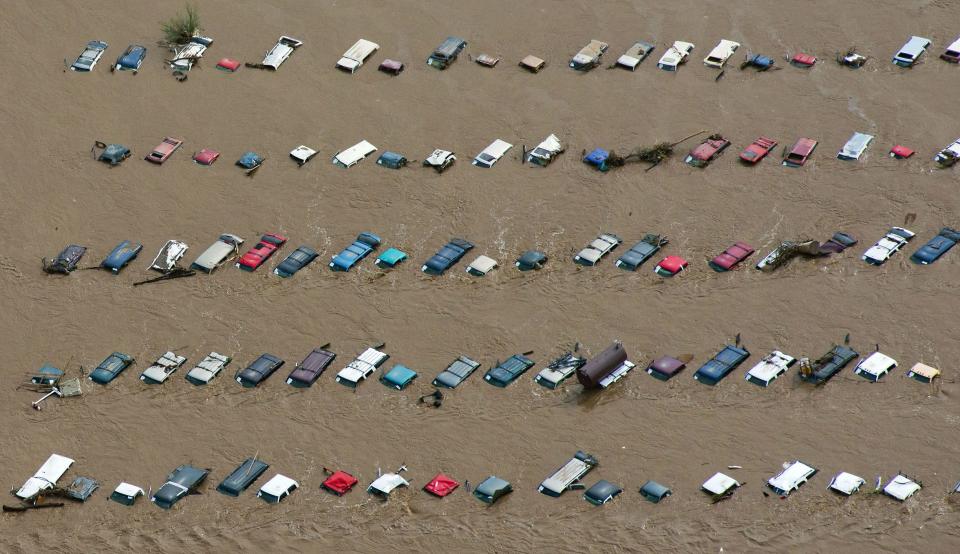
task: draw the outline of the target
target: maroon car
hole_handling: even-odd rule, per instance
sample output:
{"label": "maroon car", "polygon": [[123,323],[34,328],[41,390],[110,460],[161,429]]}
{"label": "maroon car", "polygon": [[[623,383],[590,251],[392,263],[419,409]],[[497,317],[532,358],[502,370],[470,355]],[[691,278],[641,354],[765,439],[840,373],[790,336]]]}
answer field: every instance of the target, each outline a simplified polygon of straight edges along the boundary
{"label": "maroon car", "polygon": [[722,253],[709,262],[710,267],[716,271],[721,272],[730,270],[756,251],[753,247],[743,242],[738,241],[728,248]]}
{"label": "maroon car", "polygon": [[253,271],[261,265],[288,240],[285,237],[275,234],[264,234],[257,244],[242,256],[236,266],[241,269],[248,271]]}
{"label": "maroon car", "polygon": [[695,167],[705,167],[730,145],[730,141],[718,134],[710,136],[699,145],[691,151],[685,160],[686,163]]}
{"label": "maroon car", "polygon": [[751,164],[756,164],[766,156],[778,144],[776,140],[761,136],[754,140],[740,155],[740,159],[745,162]]}
{"label": "maroon car", "polygon": [[668,380],[677,374],[685,368],[685,363],[675,358],[668,356],[664,356],[653,361],[647,368],[647,373],[656,378],[664,381]]}
{"label": "maroon car", "polygon": [[325,349],[326,345],[315,349],[300,362],[296,366],[287,378],[286,383],[295,387],[302,388],[310,387],[316,381],[335,358],[337,354]]}

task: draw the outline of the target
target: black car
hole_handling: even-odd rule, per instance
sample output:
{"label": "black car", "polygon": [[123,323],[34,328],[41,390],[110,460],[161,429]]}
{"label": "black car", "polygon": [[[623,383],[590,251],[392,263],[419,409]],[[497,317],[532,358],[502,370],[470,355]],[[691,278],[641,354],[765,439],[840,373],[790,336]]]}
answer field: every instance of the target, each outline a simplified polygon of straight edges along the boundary
{"label": "black car", "polygon": [[245,387],[255,387],[265,380],[284,364],[283,360],[271,354],[264,353],[248,366],[237,372],[235,377],[236,381]]}
{"label": "black car", "polygon": [[474,244],[463,239],[453,238],[434,255],[425,262],[421,269],[425,273],[435,275],[440,275],[456,263],[470,250],[474,248]]}
{"label": "black car", "polygon": [[318,257],[318,253],[310,247],[305,246],[301,246],[289,255],[275,268],[274,273],[279,276],[285,278],[291,276],[311,263]]}
{"label": "black car", "polygon": [[453,389],[455,388],[470,376],[481,364],[465,356],[460,356],[449,365],[431,382],[435,386],[441,386]]}
{"label": "black car", "polygon": [[824,383],[838,373],[848,364],[859,356],[858,352],[846,346],[837,345],[814,362],[810,363],[805,367],[801,366],[800,374],[801,379],[816,384]]}
{"label": "black car", "polygon": [[659,235],[648,233],[637,243],[622,255],[615,263],[616,266],[626,270],[633,271],[637,270],[642,264],[655,254],[665,245],[669,242],[668,239]]}
{"label": "black car", "polygon": [[83,246],[71,244],[64,248],[56,257],[48,261],[45,257],[42,261],[44,271],[48,273],[53,273],[68,274],[77,268],[77,265],[87,249]]}
{"label": "black car", "polygon": [[544,252],[535,250],[530,250],[525,252],[516,260],[515,264],[518,269],[522,271],[535,270],[540,270],[548,260],[548,256]]}
{"label": "black car", "polygon": [[512,485],[508,482],[495,476],[490,476],[483,481],[475,488],[473,493],[476,498],[488,504],[492,504],[505,495],[512,492]]}
{"label": "black car", "polygon": [[167,480],[156,492],[150,500],[163,509],[169,509],[180,499],[196,490],[209,474],[209,470],[197,468],[190,465],[181,465],[168,475]]}
{"label": "black car", "polygon": [[585,500],[595,505],[602,505],[612,500],[624,490],[621,487],[605,480],[600,480],[586,491],[584,495]]}
{"label": "black car", "polygon": [[269,464],[255,458],[248,458],[243,462],[232,472],[217,486],[217,490],[222,493],[227,495],[236,497],[251,485],[269,468]]}

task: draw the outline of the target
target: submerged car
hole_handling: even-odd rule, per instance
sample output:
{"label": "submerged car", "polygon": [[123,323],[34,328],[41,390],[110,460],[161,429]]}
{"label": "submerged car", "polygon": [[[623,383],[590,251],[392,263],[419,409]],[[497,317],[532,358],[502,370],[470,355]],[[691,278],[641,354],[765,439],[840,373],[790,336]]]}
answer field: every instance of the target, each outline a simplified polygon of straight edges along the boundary
{"label": "submerged car", "polygon": [[838,373],[847,365],[859,356],[856,351],[846,346],[840,345],[835,345],[829,351],[819,358],[811,362],[801,363],[800,370],[800,378],[805,381],[817,384],[824,383]]}
{"label": "submerged car", "polygon": [[178,369],[186,362],[187,358],[184,356],[178,355],[171,351],[168,351],[161,356],[140,375],[140,379],[148,384],[162,384]]}
{"label": "submerged car", "polygon": [[474,496],[480,500],[488,504],[493,504],[502,497],[512,492],[512,485],[508,482],[496,476],[489,476],[476,486],[473,492]]}
{"label": "submerged car", "polygon": [[584,499],[596,506],[602,505],[611,501],[623,491],[622,487],[606,480],[600,480],[584,492]]}
{"label": "submerged car", "polygon": [[569,66],[575,70],[586,71],[591,69],[599,65],[601,57],[608,50],[608,44],[598,40],[591,40],[588,44],[581,49],[569,62]]}
{"label": "submerged car", "polygon": [[782,163],[786,167],[800,167],[804,165],[812,154],[818,143],[816,140],[805,138],[800,138],[792,147]]}
{"label": "submerged car", "polygon": [[117,60],[113,69],[124,71],[131,71],[135,74],[139,71],[146,54],[146,47],[134,44],[129,46]]}
{"label": "submerged car", "polygon": [[271,504],[276,504],[280,502],[299,487],[299,483],[292,479],[278,473],[265,483],[258,492],[257,497]]}
{"label": "submerged car", "polygon": [[755,252],[753,247],[743,242],[738,241],[710,261],[708,265],[716,271],[721,272],[728,271],[732,269]]}
{"label": "submerged car", "polygon": [[540,484],[538,491],[546,495],[554,497],[559,497],[574,484],[579,482],[587,473],[599,464],[598,460],[593,456],[587,453],[578,450],[571,459],[562,466],[556,470]]}
{"label": "submerged car", "polygon": [[408,164],[407,158],[398,153],[390,151],[384,151],[379,157],[376,162],[380,166],[392,169],[400,169]]}
{"label": "submerged car", "polygon": [[199,165],[208,166],[212,165],[219,157],[221,155],[219,151],[207,148],[204,148],[194,154],[193,161]]}
{"label": "submerged car", "polygon": [[468,45],[467,41],[458,37],[450,36],[445,39],[433,52],[427,59],[427,64],[441,70],[445,69],[456,60],[462,50]]}
{"label": "submerged car", "polygon": [[689,55],[696,46],[692,43],[681,41],[675,41],[667,51],[663,54],[658,63],[658,67],[663,70],[670,71],[676,71],[679,65],[685,63]]}
{"label": "submerged car", "polygon": [[935,155],[934,160],[938,165],[945,168],[953,166],[960,158],[960,138],[958,138],[949,145],[940,151]]}
{"label": "submerged car", "polygon": [[871,381],[876,382],[893,369],[897,367],[897,361],[890,357],[878,351],[876,351],[860,361],[854,369],[854,373]]}
{"label": "submerged car", "polygon": [[435,149],[423,162],[423,166],[427,167],[431,167],[439,173],[443,172],[456,162],[456,157],[453,152],[440,149]]}
{"label": "submerged car", "polygon": [[772,382],[787,371],[795,362],[795,358],[777,350],[775,350],[765,356],[745,374],[745,379],[750,382],[765,387],[769,386]]}
{"label": "submerged car", "polygon": [[396,364],[388,371],[380,377],[380,382],[389,387],[399,390],[405,389],[409,384],[415,380],[418,374],[406,366],[400,364]]}
{"label": "submerged car", "polygon": [[124,240],[115,247],[101,263],[100,267],[108,270],[116,275],[130,262],[137,257],[142,249],[142,244]]}
{"label": "submerged car", "polygon": [[355,165],[377,150],[376,147],[366,140],[363,140],[358,143],[344,150],[337,152],[332,158],[332,162],[339,167],[346,169]]}
{"label": "submerged car", "polygon": [[725,39],[721,39],[717,46],[712,50],[704,60],[704,64],[710,67],[721,69],[729,59],[736,51],[740,47],[740,43]]}
{"label": "submerged car", "polygon": [[768,486],[777,494],[784,497],[795,491],[811,477],[816,474],[818,470],[800,461],[794,461],[793,463],[785,466],[781,472],[767,481]]}
{"label": "submerged car", "polygon": [[286,383],[295,387],[303,388],[312,386],[330,364],[337,358],[335,353],[324,348],[320,347],[315,349],[296,365],[287,378]]}
{"label": "submerged car", "polygon": [[367,348],[338,373],[335,380],[339,383],[352,388],[357,387],[361,381],[365,381],[373,372],[389,358],[389,355],[375,348]]}
{"label": "submerged car", "polygon": [[503,388],[510,384],[526,372],[527,370],[535,365],[534,361],[521,354],[516,354],[494,367],[487,371],[484,377],[486,381],[495,386]]}
{"label": "submerged car", "polygon": [[113,380],[128,367],[134,363],[134,359],[130,356],[119,352],[113,352],[98,365],[89,375],[89,379],[94,382],[102,385],[106,385]]}
{"label": "submerged car", "polygon": [[667,238],[658,234],[647,233],[640,241],[635,244],[627,251],[623,253],[615,263],[617,267],[630,271],[636,271],[641,265],[655,254],[665,245],[669,242]]}
{"label": "submerged car", "polygon": [[586,363],[585,359],[571,352],[567,352],[562,355],[553,361],[545,368],[539,372],[535,378],[537,383],[549,389],[555,389],[564,381],[572,375]]}
{"label": "submerged car", "polygon": [[436,253],[424,263],[421,269],[424,273],[435,275],[441,275],[448,269],[454,265],[470,250],[474,248],[473,243],[460,238],[453,238]]}
{"label": "submerged car", "polygon": [[940,56],[941,59],[950,63],[960,63],[960,38],[951,43]]}
{"label": "submerged car", "polygon": [[960,241],[960,232],[948,227],[943,227],[938,234],[921,247],[911,255],[910,260],[917,264],[926,265],[934,263]]}
{"label": "submerged car", "polygon": [[318,257],[318,252],[307,246],[299,246],[296,250],[286,257],[274,270],[274,274],[284,278],[290,277],[311,263]]}
{"label": "submerged car", "polygon": [[749,164],[756,164],[766,156],[772,149],[776,147],[778,143],[776,140],[761,136],[754,140],[739,156],[741,160]]}
{"label": "submerged car", "polygon": [[85,48],[81,53],[76,60],[70,67],[71,71],[86,72],[93,71],[96,65],[102,57],[105,51],[109,47],[107,42],[94,40],[88,42]]}
{"label": "submerged car", "polygon": [[686,366],[684,362],[673,357],[669,356],[663,356],[652,361],[646,369],[648,374],[662,381],[667,381],[681,372]]}
{"label": "submerged car", "polygon": [[561,153],[566,149],[555,134],[551,134],[527,154],[527,162],[544,167],[548,165]]}
{"label": "submerged car", "polygon": [[548,257],[544,252],[537,250],[527,250],[516,260],[515,265],[520,271],[540,270],[548,261]]}
{"label": "submerged car", "polygon": [[732,143],[719,134],[714,134],[707,138],[699,145],[690,152],[684,161],[689,165],[696,167],[705,167],[717,157]]}
{"label": "submerged car", "polygon": [[265,55],[261,64],[265,68],[275,70],[288,59],[293,52],[303,44],[302,40],[287,36],[281,36],[273,47]]}
{"label": "submerged car", "polygon": [[916,64],[925,51],[932,43],[931,39],[917,36],[911,36],[908,40],[893,57],[892,63],[901,67],[911,67]]}
{"label": "submerged car", "polygon": [[892,227],[882,238],[864,253],[862,259],[868,263],[874,265],[881,265],[902,248],[915,236],[915,233],[902,227]]}
{"label": "submerged car", "polygon": [[146,160],[156,164],[161,164],[167,160],[183,143],[184,140],[170,137],[165,137],[161,143],[153,149],[153,151],[144,158]]}
{"label": "submerged car", "polygon": [[186,374],[186,380],[195,385],[206,385],[225,367],[232,361],[232,358],[215,352],[211,352],[200,362]]}
{"label": "submerged car", "polygon": [[440,372],[432,382],[433,385],[437,387],[455,388],[468,378],[481,364],[465,356],[461,355],[447,366],[444,370]]}
{"label": "submerged car", "polygon": [[850,139],[844,145],[837,155],[838,159],[849,161],[859,160],[875,136],[858,132],[854,132]]}
{"label": "submerged car", "polygon": [[164,509],[169,509],[182,498],[195,491],[204,481],[209,474],[209,470],[197,468],[190,465],[181,465],[168,475],[167,480],[154,494],[151,498],[151,502]]}
{"label": "submerged car", "polygon": [[689,265],[686,259],[679,256],[672,255],[666,257],[655,267],[654,272],[663,277],[671,277],[676,275],[685,270]]}
{"label": "submerged car", "polygon": [[165,273],[172,271],[177,265],[188,249],[188,245],[181,241],[172,239],[167,241],[150,264],[149,269]]}
{"label": "submerged car", "polygon": [[725,345],[716,355],[701,366],[695,373],[693,377],[700,382],[712,386],[718,383],[750,356],[750,352],[740,346],[730,345]]}
{"label": "submerged car", "polygon": [[640,41],[635,43],[622,55],[617,59],[616,66],[634,71],[649,55],[655,48],[654,44],[644,41]]}
{"label": "submerged car", "polygon": [[284,364],[283,360],[269,353],[262,354],[247,367],[237,372],[235,376],[236,381],[245,387],[250,388],[258,386]]}
{"label": "submerged car", "polygon": [[269,259],[287,241],[286,237],[276,234],[263,234],[258,243],[241,257],[236,266],[243,270],[250,271],[254,271]]}
{"label": "submerged car", "polygon": [[239,248],[245,240],[236,235],[226,233],[221,235],[218,240],[204,251],[191,265],[191,269],[195,269],[207,273],[211,273],[229,259],[238,254]]}
{"label": "submerged car", "polygon": [[119,144],[111,144],[107,145],[103,145],[103,149],[97,158],[98,161],[105,162],[112,166],[117,165],[126,159],[129,158],[132,153],[130,149],[123,145]]}
{"label": "submerged car", "polygon": [[404,252],[392,246],[380,254],[374,262],[378,267],[388,269],[394,267],[407,259],[408,255]]}
{"label": "submerged car", "polygon": [[347,50],[336,64],[337,68],[348,72],[352,74],[363,65],[367,58],[380,49],[379,45],[371,41],[361,38]]}
{"label": "submerged car", "polygon": [[357,237],[355,241],[335,256],[333,256],[329,265],[332,270],[339,271],[349,271],[353,266],[361,261],[370,253],[380,245],[381,239],[375,234],[368,232],[362,232]]}
{"label": "submerged car", "polygon": [[247,458],[217,486],[217,491],[230,496],[237,497],[248,488],[269,468],[269,464],[256,458]]}
{"label": "submerged car", "polygon": [[666,486],[660,483],[650,480],[649,480],[640,487],[640,494],[647,500],[654,503],[658,503],[662,500],[672,495],[672,491]]}
{"label": "submerged car", "polygon": [[594,266],[606,255],[617,247],[623,240],[619,237],[611,233],[602,233],[586,247],[579,252],[574,258],[575,263],[586,266]]}
{"label": "submerged car", "polygon": [[473,161],[473,165],[483,168],[490,168],[510,150],[513,145],[501,139],[495,139],[492,143],[476,156]]}

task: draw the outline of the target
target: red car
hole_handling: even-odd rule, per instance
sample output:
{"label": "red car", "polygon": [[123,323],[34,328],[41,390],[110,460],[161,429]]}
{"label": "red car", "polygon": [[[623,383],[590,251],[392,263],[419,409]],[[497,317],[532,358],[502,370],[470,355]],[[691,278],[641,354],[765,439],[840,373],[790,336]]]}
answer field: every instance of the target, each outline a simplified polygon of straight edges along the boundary
{"label": "red car", "polygon": [[806,138],[800,138],[793,146],[783,161],[783,165],[790,167],[799,167],[804,165],[818,144],[817,140]]}
{"label": "red car", "polygon": [[726,148],[731,144],[730,141],[724,138],[720,135],[716,134],[709,137],[703,142],[691,151],[685,160],[686,163],[695,167],[705,167],[714,159]]}
{"label": "red car", "polygon": [[890,156],[899,159],[905,159],[911,157],[915,152],[915,151],[907,147],[900,145],[895,145],[890,152]]}
{"label": "red car", "polygon": [[805,67],[803,68],[812,67],[816,62],[817,58],[811,55],[800,53],[798,53],[790,60],[791,64],[800,67]]}
{"label": "red car", "polygon": [[740,155],[740,159],[745,162],[751,164],[756,164],[766,156],[778,144],[776,140],[761,136],[753,141]]}
{"label": "red car", "polygon": [[257,244],[242,256],[236,266],[242,270],[253,271],[260,266],[287,241],[286,237],[275,234],[264,234]]}
{"label": "red car", "polygon": [[654,271],[658,274],[665,277],[672,277],[687,268],[688,264],[687,260],[678,256],[673,255],[665,257],[655,268]]}
{"label": "red car", "polygon": [[220,152],[210,149],[205,148],[194,154],[193,160],[198,164],[208,166],[213,164],[220,156]]}
{"label": "red car", "polygon": [[163,140],[149,155],[145,157],[146,160],[157,164],[161,164],[167,160],[183,143],[183,140],[170,137],[165,137]]}
{"label": "red car", "polygon": [[709,262],[710,267],[719,272],[727,271],[732,269],[742,261],[754,253],[755,249],[751,246],[743,242],[736,242],[722,253]]}

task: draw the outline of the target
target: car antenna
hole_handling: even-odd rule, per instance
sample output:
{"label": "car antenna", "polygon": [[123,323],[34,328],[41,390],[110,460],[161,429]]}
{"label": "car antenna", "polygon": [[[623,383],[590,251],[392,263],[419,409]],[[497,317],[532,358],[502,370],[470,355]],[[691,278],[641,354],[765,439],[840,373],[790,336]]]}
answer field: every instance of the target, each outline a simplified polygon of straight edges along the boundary
{"label": "car antenna", "polygon": [[847,346],[849,346],[850,342],[850,335],[848,332],[845,336],[844,340],[844,344]]}
{"label": "car antenna", "polygon": [[536,351],[530,350],[532,351],[527,351],[522,353],[522,355],[527,356],[532,354]]}
{"label": "car antenna", "polygon": [[739,347],[741,344],[741,333],[738,332],[735,338],[735,345]]}
{"label": "car antenna", "polygon": [[324,349],[328,348],[331,344],[332,343],[328,342],[319,347],[319,348]]}

